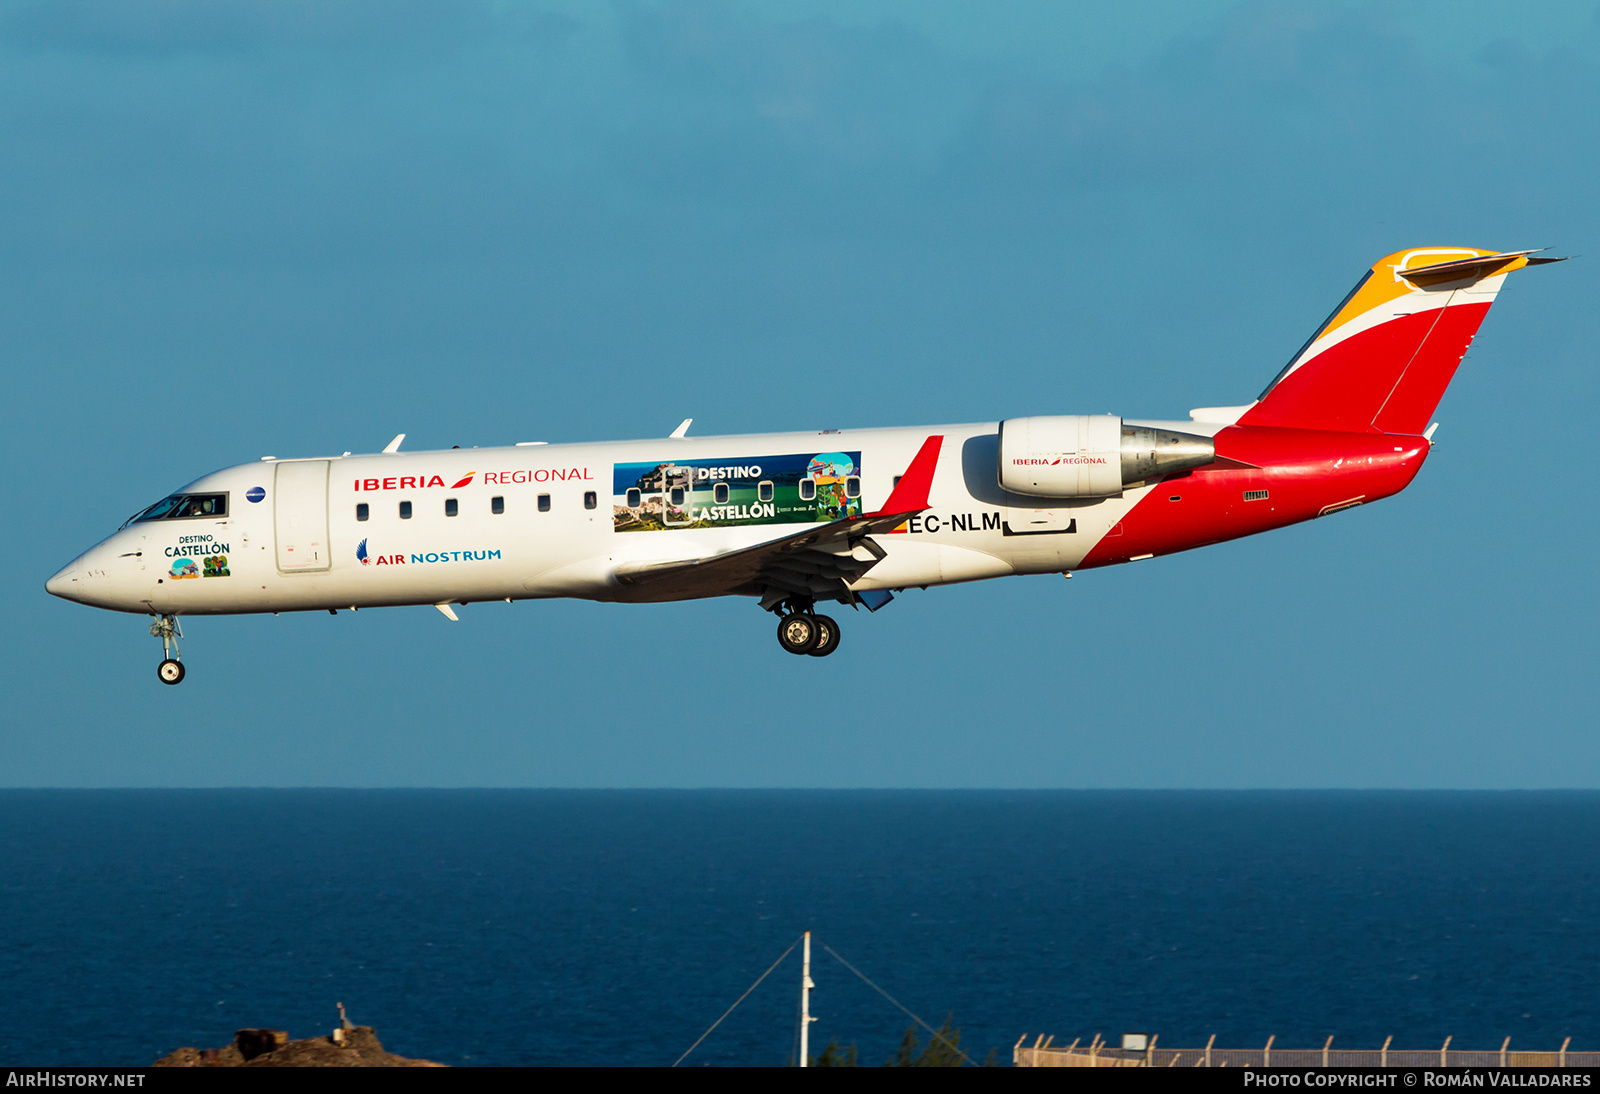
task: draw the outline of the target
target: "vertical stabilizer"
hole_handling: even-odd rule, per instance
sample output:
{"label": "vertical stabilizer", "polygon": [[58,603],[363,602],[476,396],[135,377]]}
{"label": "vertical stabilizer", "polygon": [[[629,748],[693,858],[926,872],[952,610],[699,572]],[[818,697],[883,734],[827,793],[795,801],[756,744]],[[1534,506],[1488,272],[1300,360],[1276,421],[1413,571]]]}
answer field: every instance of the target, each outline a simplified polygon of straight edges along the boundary
{"label": "vertical stabilizer", "polygon": [[1253,406],[1238,419],[1238,424],[1362,432],[1420,434],[1425,429],[1507,274],[1524,266],[1560,260],[1535,258],[1532,251],[1500,252],[1458,247],[1432,247],[1397,252],[1377,262],[1293,358]]}

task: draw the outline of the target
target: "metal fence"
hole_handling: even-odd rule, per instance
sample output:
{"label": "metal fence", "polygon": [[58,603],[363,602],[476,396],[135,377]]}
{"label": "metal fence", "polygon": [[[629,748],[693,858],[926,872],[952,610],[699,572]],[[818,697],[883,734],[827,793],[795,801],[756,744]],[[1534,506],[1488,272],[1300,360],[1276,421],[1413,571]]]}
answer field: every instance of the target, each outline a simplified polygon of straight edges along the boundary
{"label": "metal fence", "polygon": [[1059,1067],[1342,1067],[1346,1068],[1491,1067],[1600,1067],[1600,1052],[1569,1052],[1570,1037],[1555,1051],[1511,1051],[1509,1037],[1498,1050],[1467,1050],[1450,1048],[1450,1038],[1438,1049],[1393,1049],[1389,1039],[1378,1049],[1333,1049],[1331,1037],[1322,1048],[1277,1048],[1272,1037],[1262,1049],[1216,1048],[1214,1036],[1203,1048],[1159,1048],[1155,1037],[1143,1051],[1110,1047],[1097,1036],[1086,1046],[1077,1040],[1066,1046],[1054,1045],[1054,1038],[1040,1035],[1032,1046],[1025,1046],[1026,1034],[1013,1047],[1014,1066]]}

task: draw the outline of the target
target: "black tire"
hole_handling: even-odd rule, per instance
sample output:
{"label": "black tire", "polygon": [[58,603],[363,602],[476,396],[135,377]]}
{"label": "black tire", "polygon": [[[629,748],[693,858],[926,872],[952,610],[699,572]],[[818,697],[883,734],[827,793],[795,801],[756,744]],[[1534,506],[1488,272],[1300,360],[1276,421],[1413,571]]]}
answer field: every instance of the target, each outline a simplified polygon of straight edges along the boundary
{"label": "black tire", "polygon": [[806,613],[793,613],[780,618],[778,629],[778,639],[782,647],[788,652],[798,655],[808,654],[817,644],[821,631],[814,616]]}
{"label": "black tire", "polygon": [[815,615],[815,619],[819,626],[819,638],[816,644],[809,652],[810,656],[824,657],[833,653],[839,645],[841,634],[839,625],[833,618],[823,615]]}
{"label": "black tire", "polygon": [[185,671],[183,664],[177,660],[171,658],[162,661],[158,667],[158,677],[165,685],[176,685],[184,679]]}

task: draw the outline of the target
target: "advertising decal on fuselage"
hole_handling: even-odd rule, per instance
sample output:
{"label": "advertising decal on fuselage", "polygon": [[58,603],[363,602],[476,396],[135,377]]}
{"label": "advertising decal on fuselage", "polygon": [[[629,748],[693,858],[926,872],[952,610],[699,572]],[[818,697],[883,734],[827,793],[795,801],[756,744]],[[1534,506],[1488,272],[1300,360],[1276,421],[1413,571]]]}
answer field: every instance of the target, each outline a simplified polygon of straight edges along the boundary
{"label": "advertising decal on fuselage", "polygon": [[[230,550],[229,544],[218,541],[210,534],[196,534],[179,537],[179,543],[164,548],[165,557],[173,559],[167,577],[172,580],[202,577],[230,577],[227,554]],[[203,567],[195,564],[195,557],[203,558]]]}
{"label": "advertising decal on fuselage", "polygon": [[619,463],[614,466],[613,518],[615,531],[623,532],[825,522],[861,515],[859,452],[825,452],[690,460]]}

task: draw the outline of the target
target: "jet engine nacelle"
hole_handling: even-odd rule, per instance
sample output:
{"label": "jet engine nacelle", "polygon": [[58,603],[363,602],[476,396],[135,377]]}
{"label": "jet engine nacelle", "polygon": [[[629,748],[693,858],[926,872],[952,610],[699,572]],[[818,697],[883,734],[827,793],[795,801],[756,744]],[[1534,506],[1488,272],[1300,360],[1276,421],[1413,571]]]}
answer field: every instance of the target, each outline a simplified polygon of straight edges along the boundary
{"label": "jet engine nacelle", "polygon": [[1105,415],[1088,416],[1047,416],[1011,419],[1001,422],[999,440],[999,485],[1007,491],[1037,497],[1107,497],[1120,495],[1127,485],[1208,464],[1215,460],[1213,439],[1176,431],[1125,425],[1120,417]]}

